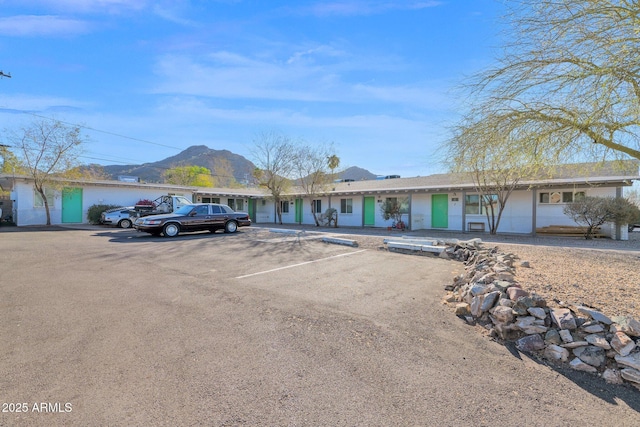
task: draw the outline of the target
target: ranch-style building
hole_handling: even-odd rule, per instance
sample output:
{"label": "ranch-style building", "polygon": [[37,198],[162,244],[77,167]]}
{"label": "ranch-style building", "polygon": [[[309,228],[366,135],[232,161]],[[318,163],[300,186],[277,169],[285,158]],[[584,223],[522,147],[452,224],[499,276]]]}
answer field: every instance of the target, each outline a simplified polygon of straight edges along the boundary
{"label": "ranch-style building", "polygon": [[[282,220],[284,224],[314,225],[312,207],[320,215],[330,208],[337,209],[339,226],[386,228],[392,226],[392,220],[384,220],[380,206],[385,200],[393,198],[404,203],[403,221],[410,230],[427,230],[432,229],[465,232],[489,230],[487,219],[473,182],[463,175],[449,174],[437,174],[423,177],[337,182],[328,186],[324,194],[314,198],[313,202],[301,191],[293,189],[281,200]],[[575,226],[574,221],[563,213],[564,206],[580,196],[623,197],[623,188],[640,179],[639,161],[625,161],[600,164],[564,165],[542,179],[520,181],[508,200],[497,233],[507,233],[534,235],[539,228],[555,225]],[[206,188],[118,181],[70,181],[60,189],[51,189],[48,196],[52,224],[87,223],[87,212],[90,206],[97,204],[131,206],[141,199],[152,199],[169,194],[182,195],[196,202],[215,202],[227,204],[236,210],[248,212],[255,224],[278,224],[274,201],[263,188]],[[3,216],[10,214],[17,226],[41,225],[46,223],[46,215],[43,202],[29,177],[0,174],[0,188],[10,191],[10,199],[2,201]],[[612,238],[626,240],[629,234],[625,224],[604,224],[600,233]]]}

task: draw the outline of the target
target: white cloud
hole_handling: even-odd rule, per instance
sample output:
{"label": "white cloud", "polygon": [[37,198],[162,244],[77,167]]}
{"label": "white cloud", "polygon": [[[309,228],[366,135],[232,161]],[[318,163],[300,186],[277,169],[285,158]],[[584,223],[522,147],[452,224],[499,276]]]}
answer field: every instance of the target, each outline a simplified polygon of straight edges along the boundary
{"label": "white cloud", "polygon": [[184,55],[166,55],[157,62],[155,71],[160,81],[151,89],[151,93],[233,99],[315,102],[336,102],[344,104],[365,103],[391,103],[419,109],[440,109],[449,105],[444,92],[445,82],[423,82],[398,85],[351,82],[346,80],[346,76],[364,69],[370,70],[369,64],[381,61],[364,61],[362,66],[350,59],[328,63],[320,55],[313,60],[301,60],[302,57],[314,55],[319,52],[340,55],[337,51],[323,47],[296,52],[284,61],[254,58],[227,51],[220,51],[196,58]]}
{"label": "white cloud", "polygon": [[65,36],[81,34],[89,32],[90,26],[87,22],[74,19],[63,18],[58,16],[46,15],[39,16],[33,15],[20,15],[4,18],[0,18],[0,34],[6,36]]}

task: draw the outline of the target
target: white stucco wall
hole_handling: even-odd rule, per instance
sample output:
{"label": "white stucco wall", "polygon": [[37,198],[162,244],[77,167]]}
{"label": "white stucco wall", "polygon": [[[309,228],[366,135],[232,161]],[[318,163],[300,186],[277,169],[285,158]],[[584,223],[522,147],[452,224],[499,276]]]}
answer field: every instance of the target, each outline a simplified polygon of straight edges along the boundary
{"label": "white stucco wall", "polygon": [[[338,214],[338,226],[353,226],[357,227],[362,225],[363,221],[363,202],[364,198],[360,194],[355,196],[331,196],[331,207],[337,210]],[[352,199],[352,213],[341,213],[341,199]]]}
{"label": "white stucco wall", "polygon": [[564,214],[563,210],[567,203],[540,203],[539,198],[539,194],[543,192],[584,191],[586,196],[597,197],[615,197],[616,193],[616,188],[592,188],[575,190],[571,188],[565,188],[555,189],[555,188],[551,190],[547,189],[542,189],[538,190],[538,196],[536,201],[537,205],[537,227],[543,227],[553,225],[564,225],[575,226],[576,224],[570,217]]}
{"label": "white stucco wall", "polygon": [[[90,186],[82,187],[82,223],[88,223],[87,214],[89,207],[96,204],[104,204],[124,206],[132,206],[141,199],[148,199],[153,200],[168,193],[166,189],[139,188]],[[18,226],[37,225],[46,225],[46,212],[44,207],[35,207],[34,186],[28,182],[17,181],[14,186],[14,220]],[[51,224],[61,224],[62,214],[62,202],[61,197],[62,191],[54,191],[54,199],[49,201]],[[182,195],[191,201],[192,195],[187,193],[172,192],[172,194]]]}

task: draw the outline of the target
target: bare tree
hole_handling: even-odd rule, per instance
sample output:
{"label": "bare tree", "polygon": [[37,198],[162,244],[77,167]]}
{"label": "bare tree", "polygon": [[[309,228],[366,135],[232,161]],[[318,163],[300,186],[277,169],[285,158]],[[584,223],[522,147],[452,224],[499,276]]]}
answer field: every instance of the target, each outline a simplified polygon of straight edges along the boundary
{"label": "bare tree", "polygon": [[259,186],[267,189],[270,193],[274,201],[277,217],[277,221],[282,225],[282,214],[281,207],[282,195],[291,185],[291,179],[294,169],[294,159],[296,155],[296,146],[290,138],[275,132],[265,132],[258,135],[254,140],[254,147],[252,152],[252,156],[256,167],[254,174]]}
{"label": "bare tree", "polygon": [[45,190],[50,189],[57,189],[64,185],[66,179],[72,178],[77,172],[77,159],[81,152],[81,145],[85,142],[78,127],[68,127],[59,121],[40,119],[17,131],[9,132],[8,138],[21,160],[24,170],[34,179],[34,188],[42,199],[46,213],[46,224],[51,225],[50,208],[50,203]]}
{"label": "bare tree", "polygon": [[478,75],[469,88],[474,112],[493,117],[491,121],[537,135],[528,142],[527,152],[549,157],[556,163],[564,163],[573,158],[633,157],[640,160],[640,57],[637,53],[640,49],[640,2],[628,0],[511,0],[507,20],[510,43],[506,46],[497,66]]}
{"label": "bare tree", "polygon": [[232,166],[229,160],[225,158],[221,157],[216,157],[214,160],[213,171],[217,185],[221,187],[225,187],[230,188],[239,185],[234,176],[234,171]]}
{"label": "bare tree", "polygon": [[325,194],[328,190],[329,185],[333,180],[333,174],[329,172],[331,165],[336,167],[339,163],[338,157],[334,154],[332,145],[322,144],[317,145],[305,145],[299,148],[297,154],[294,158],[294,162],[298,183],[310,201],[311,210],[316,226],[320,225],[315,206],[318,197]]}
{"label": "bare tree", "polygon": [[[520,147],[533,136],[521,130],[505,127],[492,121],[492,117],[467,117],[467,121],[455,129],[453,137],[446,144],[450,168],[461,175],[462,179],[471,180],[478,195],[478,214],[485,212],[490,234],[496,234],[509,197],[522,180],[539,175],[542,171],[540,159]],[[544,169],[550,174],[552,168],[548,167]]]}

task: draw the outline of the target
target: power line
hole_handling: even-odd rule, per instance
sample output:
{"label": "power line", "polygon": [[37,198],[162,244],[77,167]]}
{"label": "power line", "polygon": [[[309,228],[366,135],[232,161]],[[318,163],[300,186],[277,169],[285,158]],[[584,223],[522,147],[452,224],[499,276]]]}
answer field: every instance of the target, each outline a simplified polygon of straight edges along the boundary
{"label": "power line", "polygon": [[184,149],[182,148],[168,145],[142,139],[131,137],[113,132],[97,129],[89,126],[81,125],[76,123],[72,123],[45,116],[30,112],[24,112],[25,114],[29,114],[37,117],[49,120],[54,120],[68,125],[90,130],[106,134],[123,138],[135,141],[177,150],[181,151]]}

